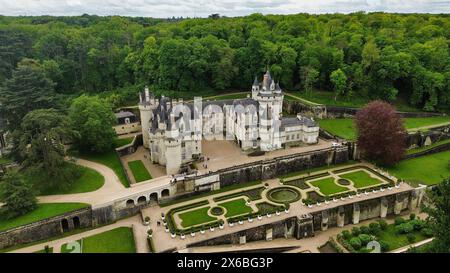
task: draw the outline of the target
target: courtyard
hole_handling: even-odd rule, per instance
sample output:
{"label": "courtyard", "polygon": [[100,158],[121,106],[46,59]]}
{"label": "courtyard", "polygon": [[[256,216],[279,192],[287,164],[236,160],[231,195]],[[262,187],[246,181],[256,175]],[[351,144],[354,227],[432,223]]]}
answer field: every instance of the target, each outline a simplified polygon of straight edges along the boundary
{"label": "courtyard", "polygon": [[220,169],[236,166],[237,165],[249,163],[262,160],[266,160],[281,156],[289,155],[297,153],[301,153],[321,149],[330,148],[332,143],[319,138],[319,143],[312,145],[304,145],[297,147],[293,147],[271,151],[259,156],[249,156],[247,152],[242,151],[234,141],[226,140],[202,140],[202,154],[206,161],[196,165],[199,173],[206,173],[209,171],[216,171]]}

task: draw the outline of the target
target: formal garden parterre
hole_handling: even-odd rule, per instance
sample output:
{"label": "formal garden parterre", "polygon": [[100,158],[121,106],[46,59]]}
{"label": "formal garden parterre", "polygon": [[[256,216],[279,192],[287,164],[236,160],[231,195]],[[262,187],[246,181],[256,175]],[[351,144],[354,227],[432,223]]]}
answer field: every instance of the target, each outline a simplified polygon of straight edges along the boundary
{"label": "formal garden parterre", "polygon": [[393,188],[396,184],[393,177],[376,171],[365,165],[358,164],[352,166],[326,170],[312,175],[306,173],[280,180],[280,183],[270,187],[266,182],[263,187],[257,184],[230,193],[223,192],[194,199],[188,204],[172,208],[163,215],[163,221],[166,228],[166,232],[170,232],[173,236],[196,232],[218,227],[222,229],[226,223],[231,225],[235,223],[289,210],[290,206],[295,203],[308,205],[369,192]]}

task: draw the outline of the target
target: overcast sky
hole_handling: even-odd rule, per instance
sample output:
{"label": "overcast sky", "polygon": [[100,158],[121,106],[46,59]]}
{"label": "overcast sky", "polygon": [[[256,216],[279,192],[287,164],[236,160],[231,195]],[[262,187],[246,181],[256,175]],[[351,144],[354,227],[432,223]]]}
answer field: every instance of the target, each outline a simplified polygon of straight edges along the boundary
{"label": "overcast sky", "polygon": [[85,14],[135,16],[156,17],[163,18],[175,16],[192,17],[204,17],[213,13],[229,16],[237,16],[246,15],[257,12],[265,14],[288,14],[304,12],[309,13],[332,13],[336,12],[345,13],[357,11],[378,11],[408,13],[414,12],[423,13],[450,13],[450,1],[442,0],[0,0],[0,14],[5,15],[78,15]]}

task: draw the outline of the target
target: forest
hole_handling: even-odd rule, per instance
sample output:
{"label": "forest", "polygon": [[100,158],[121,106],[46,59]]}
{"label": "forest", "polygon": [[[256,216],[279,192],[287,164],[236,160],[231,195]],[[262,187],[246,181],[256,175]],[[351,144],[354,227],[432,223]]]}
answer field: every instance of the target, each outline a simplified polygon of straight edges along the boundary
{"label": "forest", "polygon": [[[16,102],[16,96],[25,95],[24,89],[33,87],[32,96],[36,97],[36,108],[48,108],[84,93],[91,95],[107,93],[118,105],[131,97],[137,101],[137,90],[148,84],[156,93],[169,92],[176,97],[179,92],[198,95],[204,90],[226,91],[231,90],[247,91],[254,78],[268,68],[283,89],[302,92],[313,92],[319,90],[334,92],[336,99],[368,98],[394,101],[400,98],[412,106],[425,111],[448,111],[450,107],[450,60],[449,49],[450,27],[449,15],[369,13],[360,12],[349,14],[335,14],[313,15],[306,14],[284,15],[271,15],[253,14],[248,16],[230,18],[217,16],[189,19],[161,19],[116,16],[106,17],[87,15],[72,17],[12,17],[0,16],[0,102],[2,115],[8,119],[16,115],[5,105]],[[37,89],[46,91],[42,99],[36,93]]]}

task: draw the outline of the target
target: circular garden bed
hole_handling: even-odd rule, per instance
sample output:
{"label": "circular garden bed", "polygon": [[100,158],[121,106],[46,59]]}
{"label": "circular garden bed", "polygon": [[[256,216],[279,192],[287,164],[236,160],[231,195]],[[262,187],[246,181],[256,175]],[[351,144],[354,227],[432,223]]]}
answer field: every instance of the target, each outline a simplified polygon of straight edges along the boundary
{"label": "circular garden bed", "polygon": [[217,206],[210,209],[210,214],[215,216],[219,216],[224,214],[224,209],[221,207]]}
{"label": "circular garden bed", "polygon": [[350,185],[351,183],[350,181],[346,179],[340,178],[341,179],[337,179],[339,180],[337,181],[339,185],[346,186]]}
{"label": "circular garden bed", "polygon": [[267,198],[271,201],[277,203],[290,203],[298,201],[301,197],[301,196],[300,192],[292,188],[286,187],[278,187],[273,189],[272,189],[267,192]]}

